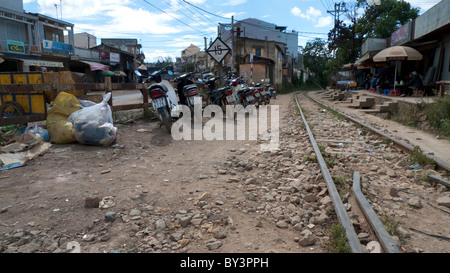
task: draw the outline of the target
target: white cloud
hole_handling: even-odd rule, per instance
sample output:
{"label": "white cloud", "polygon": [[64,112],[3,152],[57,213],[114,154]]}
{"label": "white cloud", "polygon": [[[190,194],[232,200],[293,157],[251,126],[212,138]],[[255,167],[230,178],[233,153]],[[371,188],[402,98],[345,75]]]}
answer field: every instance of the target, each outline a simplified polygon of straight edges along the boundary
{"label": "white cloud", "polygon": [[[63,20],[71,19],[92,18],[96,16],[101,15],[105,12],[115,7],[120,6],[124,7],[125,5],[129,4],[129,0],[94,0],[96,1],[88,0],[79,0],[75,1],[62,1],[62,8]],[[56,13],[55,4],[57,5],[58,9],[58,16],[60,13],[60,0],[36,0],[40,8],[40,13],[47,14],[55,18]]]}
{"label": "white cloud", "polygon": [[408,0],[405,2],[409,2],[412,7],[419,8],[423,12],[429,9],[441,1],[442,0],[431,0],[427,1],[419,0]]}
{"label": "white cloud", "polygon": [[243,4],[247,2],[247,0],[227,0],[229,1],[222,4],[223,5],[230,6],[234,6]]}
{"label": "white cloud", "polygon": [[246,12],[237,12],[221,13],[219,11],[218,15],[219,15],[226,18],[230,18],[231,21],[231,17],[234,16],[235,18],[247,14]]}
{"label": "white cloud", "polygon": [[315,23],[314,27],[326,27],[332,24],[332,17],[328,16],[323,17],[321,11],[313,7],[309,7],[307,11],[305,12],[304,12],[296,6],[291,9],[291,14],[298,17],[305,19],[314,23]]}
{"label": "white cloud", "polygon": [[145,58],[145,62],[157,62],[160,58],[161,56],[164,60],[165,57],[171,57],[173,61],[175,61],[177,56],[176,52],[169,52],[171,53],[161,50],[156,50],[152,52],[144,52]]}
{"label": "white cloud", "polygon": [[300,16],[301,12],[302,13],[300,9],[299,8],[295,6],[295,7],[291,9],[291,13],[296,16]]}
{"label": "white cloud", "polygon": [[331,25],[333,21],[332,17],[330,16],[326,17],[320,17],[318,20],[317,24],[313,26],[318,27],[326,27]]}

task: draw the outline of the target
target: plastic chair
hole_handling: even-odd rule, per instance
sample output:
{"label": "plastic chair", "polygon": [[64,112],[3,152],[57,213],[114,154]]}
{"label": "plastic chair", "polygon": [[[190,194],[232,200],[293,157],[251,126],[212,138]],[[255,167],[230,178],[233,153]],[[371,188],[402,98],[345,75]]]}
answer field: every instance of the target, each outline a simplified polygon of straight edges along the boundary
{"label": "plastic chair", "polygon": [[390,89],[385,89],[384,91],[384,95],[389,96],[390,94]]}
{"label": "plastic chair", "polygon": [[399,90],[390,90],[390,94],[388,95],[393,96],[400,96]]}

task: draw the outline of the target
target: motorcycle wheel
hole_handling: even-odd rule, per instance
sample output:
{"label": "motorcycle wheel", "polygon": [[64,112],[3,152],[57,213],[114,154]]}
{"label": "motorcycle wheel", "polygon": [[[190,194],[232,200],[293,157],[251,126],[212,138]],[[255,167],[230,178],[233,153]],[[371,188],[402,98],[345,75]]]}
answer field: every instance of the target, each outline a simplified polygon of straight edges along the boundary
{"label": "motorcycle wheel", "polygon": [[267,95],[265,98],[265,104],[268,105],[270,104],[270,99]]}
{"label": "motorcycle wheel", "polygon": [[166,108],[164,112],[161,116],[163,125],[164,125],[169,134],[171,134],[172,124],[172,119],[169,114]]}
{"label": "motorcycle wheel", "polygon": [[258,108],[260,108],[258,107],[262,104],[261,103],[259,98],[255,98],[254,103],[255,107]]}

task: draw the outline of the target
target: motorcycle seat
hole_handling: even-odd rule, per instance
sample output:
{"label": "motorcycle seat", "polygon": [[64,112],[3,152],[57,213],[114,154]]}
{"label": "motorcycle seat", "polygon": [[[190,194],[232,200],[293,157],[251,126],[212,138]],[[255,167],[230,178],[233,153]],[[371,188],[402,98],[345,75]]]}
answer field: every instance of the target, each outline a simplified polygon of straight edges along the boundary
{"label": "motorcycle seat", "polygon": [[184,92],[190,92],[195,89],[197,89],[197,85],[195,84],[189,84],[191,85],[187,85],[182,88],[186,91]]}
{"label": "motorcycle seat", "polygon": [[168,88],[163,84],[155,84],[151,85],[148,89],[150,91],[151,91],[158,88],[161,89],[162,89],[166,92],[168,92]]}

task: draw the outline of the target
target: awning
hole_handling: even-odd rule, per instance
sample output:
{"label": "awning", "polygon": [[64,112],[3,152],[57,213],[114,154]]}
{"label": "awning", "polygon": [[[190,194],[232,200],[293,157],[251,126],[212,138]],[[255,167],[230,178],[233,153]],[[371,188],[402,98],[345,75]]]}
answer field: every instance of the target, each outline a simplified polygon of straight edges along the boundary
{"label": "awning", "polygon": [[367,53],[363,55],[360,59],[358,59],[355,63],[358,65],[362,64],[362,63],[370,58],[370,54],[368,51]]}
{"label": "awning", "polygon": [[24,64],[28,66],[32,66],[51,67],[58,67],[63,68],[64,66],[65,65],[61,62],[59,62],[40,60],[35,60],[23,59]]}
{"label": "awning", "polygon": [[84,63],[89,65],[92,72],[93,71],[98,70],[109,71],[109,66],[100,63],[87,61],[81,61],[80,59],[80,62]]}

